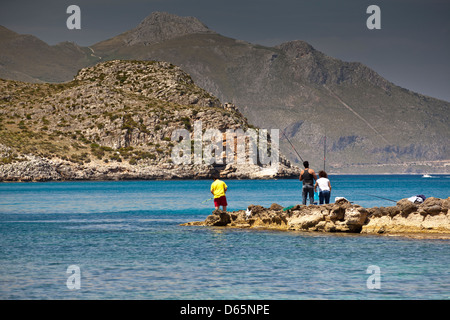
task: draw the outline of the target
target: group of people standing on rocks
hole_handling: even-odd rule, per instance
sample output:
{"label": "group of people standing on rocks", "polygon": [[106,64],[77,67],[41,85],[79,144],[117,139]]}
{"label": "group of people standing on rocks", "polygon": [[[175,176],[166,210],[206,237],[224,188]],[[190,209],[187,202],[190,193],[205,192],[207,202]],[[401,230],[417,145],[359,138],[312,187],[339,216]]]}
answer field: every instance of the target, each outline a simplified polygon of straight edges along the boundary
{"label": "group of people standing on rocks", "polygon": [[[308,160],[303,162],[304,169],[300,172],[299,180],[303,182],[302,191],[302,204],[305,206],[309,195],[310,204],[314,204],[314,194],[319,188],[319,204],[329,204],[331,192],[331,185],[326,172],[323,170],[319,171],[319,179],[314,170],[309,168],[309,164]],[[224,181],[219,180],[219,175],[214,175],[210,190],[213,195],[215,208],[217,211],[222,205],[223,211],[226,211],[227,205],[226,192],[228,188]]]}
{"label": "group of people standing on rocks", "polygon": [[314,193],[317,192],[317,187],[319,190],[319,204],[328,204],[330,200],[331,190],[331,186],[330,181],[327,176],[327,173],[323,170],[319,171],[319,179],[314,170],[309,168],[309,162],[304,160],[303,164],[305,169],[300,172],[299,180],[303,182],[302,193],[302,204],[306,206],[307,199],[309,195],[310,204],[314,204]]}

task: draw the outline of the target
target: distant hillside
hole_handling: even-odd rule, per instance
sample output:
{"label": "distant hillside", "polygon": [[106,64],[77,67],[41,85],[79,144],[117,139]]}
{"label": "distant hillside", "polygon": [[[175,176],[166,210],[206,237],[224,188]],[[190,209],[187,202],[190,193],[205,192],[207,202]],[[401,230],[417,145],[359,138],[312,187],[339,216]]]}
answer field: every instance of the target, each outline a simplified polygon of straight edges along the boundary
{"label": "distant hillside", "polygon": [[[194,84],[190,76],[174,65],[165,62],[117,61],[99,63],[93,67],[80,70],[73,81],[62,84],[32,84],[8,80],[0,80],[0,181],[26,181],[88,179],[192,179],[209,178],[216,171],[230,178],[263,178],[262,167],[255,165],[215,165],[177,164],[172,161],[172,150],[177,142],[170,140],[175,129],[193,131],[194,121],[202,121],[203,128],[232,129],[248,129],[249,125],[246,119],[238,112],[221,104],[219,100]],[[283,164],[276,176],[285,177],[298,174],[298,168],[291,167],[282,157]]]}
{"label": "distant hillside", "polygon": [[73,43],[66,42],[51,46],[31,35],[20,35],[0,25],[0,78],[32,82],[61,82],[71,80],[78,70],[88,65],[97,60],[92,54],[90,48],[83,48]]}
{"label": "distant hillside", "polygon": [[[194,17],[185,18],[165,13],[153,13],[133,29],[91,46],[89,59],[126,59],[167,61],[179,66],[190,74],[196,83],[224,102],[235,103],[250,122],[262,128],[279,128],[284,132],[302,158],[310,161],[316,169],[322,169],[326,136],[326,170],[336,173],[450,173],[450,163],[448,114],[450,103],[418,94],[397,86],[362,64],[355,62],[345,62],[328,56],[302,41],[291,41],[275,47],[267,47],[225,37],[209,29]],[[288,142],[281,134],[281,150],[294,162],[301,162]]]}

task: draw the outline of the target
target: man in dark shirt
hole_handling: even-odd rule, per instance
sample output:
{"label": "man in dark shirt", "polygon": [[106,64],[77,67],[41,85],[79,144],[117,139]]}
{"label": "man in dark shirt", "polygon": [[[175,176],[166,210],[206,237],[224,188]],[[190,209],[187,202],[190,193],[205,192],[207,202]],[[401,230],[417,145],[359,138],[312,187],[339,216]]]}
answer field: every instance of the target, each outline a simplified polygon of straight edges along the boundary
{"label": "man in dark shirt", "polygon": [[303,182],[302,193],[302,201],[303,205],[306,205],[306,202],[309,194],[310,204],[314,204],[314,180],[317,180],[317,176],[313,169],[309,169],[309,162],[304,160],[303,164],[305,168],[305,169],[301,171],[299,178],[299,180]]}

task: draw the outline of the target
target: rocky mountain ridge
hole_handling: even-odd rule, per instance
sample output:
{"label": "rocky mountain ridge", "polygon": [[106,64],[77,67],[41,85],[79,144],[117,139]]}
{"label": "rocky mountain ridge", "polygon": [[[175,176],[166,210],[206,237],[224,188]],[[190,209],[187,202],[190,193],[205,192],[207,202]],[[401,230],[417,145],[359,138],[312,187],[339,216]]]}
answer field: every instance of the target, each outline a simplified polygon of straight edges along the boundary
{"label": "rocky mountain ridge", "polygon": [[[333,173],[449,173],[450,168],[448,112],[450,103],[415,93],[399,87],[378,75],[375,71],[357,62],[346,62],[330,57],[303,41],[292,41],[273,47],[267,47],[225,37],[210,30],[195,18],[178,16],[165,13],[153,13],[133,29],[87,48],[80,49],[85,56],[75,61],[85,61],[88,65],[94,62],[115,59],[149,60],[168,61],[187,71],[195,82],[222,101],[228,101],[239,106],[239,111],[255,125],[262,128],[276,128],[283,131],[301,156],[313,163],[316,170],[322,165],[325,150],[326,155],[326,169]],[[281,135],[281,149],[291,161],[300,165],[300,160],[288,141]],[[5,72],[23,63],[12,64],[6,61],[0,69],[0,76],[5,77]],[[12,61],[16,58],[12,49],[8,59]],[[23,66],[15,75],[27,70]],[[46,63],[36,63],[40,67]],[[36,78],[36,71],[31,77]]]}

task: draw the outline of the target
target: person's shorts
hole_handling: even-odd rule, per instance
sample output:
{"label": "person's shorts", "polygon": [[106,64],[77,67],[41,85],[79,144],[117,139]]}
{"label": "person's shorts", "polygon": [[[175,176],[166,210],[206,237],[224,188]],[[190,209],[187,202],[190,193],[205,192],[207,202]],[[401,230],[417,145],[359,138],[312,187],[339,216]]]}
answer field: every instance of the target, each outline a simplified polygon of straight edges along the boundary
{"label": "person's shorts", "polygon": [[226,196],[221,196],[223,197],[215,198],[214,197],[214,201],[215,207],[222,206],[227,206],[227,203]]}

